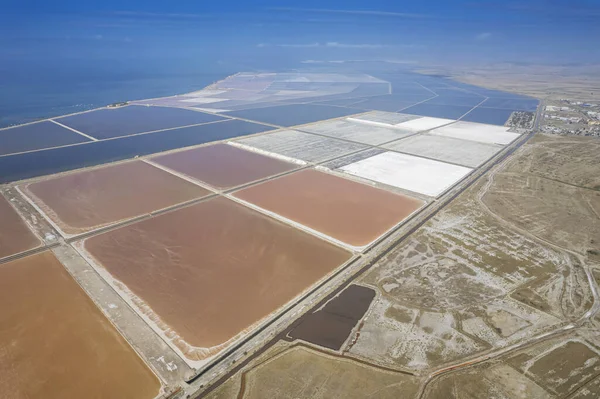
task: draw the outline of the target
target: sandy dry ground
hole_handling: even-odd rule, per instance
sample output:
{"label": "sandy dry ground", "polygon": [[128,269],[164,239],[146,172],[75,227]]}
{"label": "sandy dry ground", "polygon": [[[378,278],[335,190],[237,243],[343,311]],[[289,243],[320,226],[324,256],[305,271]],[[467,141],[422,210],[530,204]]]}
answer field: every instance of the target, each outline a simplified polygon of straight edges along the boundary
{"label": "sandy dry ground", "polygon": [[599,74],[600,68],[599,64],[563,65],[557,66],[529,64],[501,64],[495,63],[490,65],[474,67],[456,66],[457,67],[437,66],[425,69],[419,72],[426,74],[438,74],[449,75],[455,80],[482,87],[526,95],[538,98],[548,98],[552,99],[571,98],[583,100],[600,100],[600,84]]}
{"label": "sandy dry ground", "polygon": [[220,189],[227,189],[294,169],[297,165],[225,144],[217,144],[155,157],[152,161]]}
{"label": "sandy dry ground", "polygon": [[[600,192],[581,188],[530,175],[506,173],[497,175],[493,184],[494,191],[488,194],[484,198],[485,203],[493,210],[506,216],[506,220],[523,229],[537,236],[562,247],[571,248],[584,256],[590,250],[590,254],[600,249]],[[545,195],[539,195],[542,191]]]}
{"label": "sandy dry ground", "polygon": [[299,223],[350,245],[360,247],[369,244],[423,205],[422,201],[406,196],[392,193],[349,180],[313,170],[304,170],[248,188],[236,193],[236,197]]}
{"label": "sandy dry ground", "polygon": [[148,315],[191,360],[200,360],[217,350],[222,345],[279,308],[350,258],[350,253],[224,198],[217,198],[171,212],[85,240],[85,248],[118,282],[123,292],[128,292],[142,312]]}
{"label": "sandy dry ground", "polygon": [[24,191],[65,234],[74,235],[194,199],[208,195],[211,192],[142,161],[133,161],[125,163],[49,178],[23,187]]}
{"label": "sandy dry ground", "polygon": [[360,337],[351,351],[364,358],[412,369],[427,369],[493,348],[503,347],[560,325],[561,322],[581,317],[591,306],[593,298],[579,260],[568,253],[550,247],[513,229],[509,223],[497,220],[477,201],[481,192],[494,192],[494,186],[489,187],[484,181],[474,186],[449,207],[436,216],[404,244],[389,254],[364,278],[364,282],[378,287],[383,295],[362,330]]}
{"label": "sandy dry ground", "polygon": [[158,395],[160,387],[159,381],[50,252],[38,254],[0,265],[0,398],[79,398],[86,397],[151,399]]}
{"label": "sandy dry ground", "polygon": [[548,399],[552,397],[541,387],[509,366],[505,365],[498,365],[489,367],[480,367],[468,370],[464,372],[451,374],[434,382],[426,394],[425,398],[430,399],[447,399],[480,398],[511,399],[519,398],[536,399]]}
{"label": "sandy dry ground", "polygon": [[525,148],[526,153],[522,156],[513,160],[506,172],[520,172],[533,174],[545,178],[557,180],[563,183],[596,190],[600,190],[600,164],[598,156],[600,152],[600,141],[594,138],[580,137],[570,139],[565,137],[539,134]]}
{"label": "sandy dry ground", "polygon": [[600,161],[600,142],[584,138],[556,138],[552,136],[538,135],[535,140],[524,148],[522,156],[514,159],[508,164],[506,169],[494,179],[493,188],[483,199],[486,204],[496,212],[504,215],[514,225],[526,230],[539,237],[561,247],[568,248],[597,263],[600,263]]}
{"label": "sandy dry ground", "polygon": [[18,214],[6,198],[0,194],[0,254],[0,258],[16,254],[36,247],[41,244],[40,240],[32,233],[23,219]]}
{"label": "sandy dry ground", "polygon": [[572,333],[560,338],[551,339],[508,355],[504,355],[495,362],[448,374],[434,380],[425,390],[423,399],[457,399],[467,397],[509,399],[519,398],[548,399],[568,398],[583,399],[597,398],[600,391],[600,353],[596,336],[590,339],[583,334]]}
{"label": "sandy dry ground", "polygon": [[541,387],[509,366],[503,365],[489,367],[479,367],[460,373],[451,374],[435,382],[426,394],[425,398],[430,399],[446,399],[479,398],[512,399],[516,398],[539,399],[548,399],[552,397]]}
{"label": "sandy dry ground", "polygon": [[562,339],[553,339],[527,348],[510,355],[503,356],[498,362],[469,369],[444,376],[434,381],[425,391],[424,399],[457,399],[465,397],[492,397],[502,399],[525,398],[541,399],[566,398],[597,398],[599,391],[600,354],[596,342],[589,341],[576,334],[571,334]]}
{"label": "sandy dry ground", "polygon": [[[393,251],[365,276],[363,282],[378,287],[382,296],[373,308],[350,352],[373,362],[399,366],[409,370],[429,369],[460,360],[484,351],[518,343],[583,317],[592,308],[593,296],[583,265],[586,261],[583,243],[590,241],[598,221],[585,200],[596,192],[574,193],[577,188],[570,186],[554,187],[555,181],[540,182],[529,175],[528,169],[520,165],[530,162],[533,169],[544,169],[536,157],[530,155],[535,142],[527,145],[496,172],[490,173],[429,222],[401,246]],[[481,371],[471,371],[448,378],[452,385],[443,385],[444,379],[437,381],[426,398],[496,397],[510,398],[548,397],[549,382],[532,381],[529,375],[522,375],[500,365]],[[573,170],[586,165],[573,158],[561,170]],[[563,352],[562,357],[576,359],[578,354]]]}
{"label": "sandy dry ground", "polygon": [[562,342],[556,342],[552,345],[541,346],[514,357],[508,362],[550,390],[559,395],[566,395],[570,393],[579,385],[600,372],[600,357],[597,348],[582,340],[575,339]]}
{"label": "sandy dry ground", "polygon": [[246,399],[253,398],[334,398],[338,399],[371,397],[396,399],[413,397],[418,390],[418,380],[407,375],[354,362],[349,359],[327,354],[304,346],[283,344],[276,346],[264,354],[255,365],[245,370],[241,378],[237,377],[208,397],[212,399],[237,397]]}

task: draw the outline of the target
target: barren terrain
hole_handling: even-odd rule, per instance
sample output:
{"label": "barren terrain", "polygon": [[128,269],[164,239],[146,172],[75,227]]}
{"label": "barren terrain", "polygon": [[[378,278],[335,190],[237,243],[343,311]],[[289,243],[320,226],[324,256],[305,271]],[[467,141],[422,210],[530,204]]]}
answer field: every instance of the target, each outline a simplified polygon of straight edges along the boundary
{"label": "barren terrain", "polygon": [[598,100],[600,96],[600,81],[598,77],[599,65],[564,66],[533,65],[495,64],[486,66],[465,68],[459,67],[433,67],[421,70],[420,73],[431,74],[447,74],[458,81],[487,88],[528,95],[533,97],[554,99],[567,98],[577,98],[581,100]]}

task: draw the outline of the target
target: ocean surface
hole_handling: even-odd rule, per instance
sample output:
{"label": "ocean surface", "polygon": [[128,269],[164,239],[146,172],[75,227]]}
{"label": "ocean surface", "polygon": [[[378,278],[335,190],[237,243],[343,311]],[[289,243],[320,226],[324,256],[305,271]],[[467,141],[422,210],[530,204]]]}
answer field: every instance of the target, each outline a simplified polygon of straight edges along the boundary
{"label": "ocean surface", "polygon": [[152,71],[135,70],[125,71],[114,71],[109,68],[90,69],[62,68],[45,68],[41,64],[38,69],[28,68],[12,68],[8,70],[0,68],[0,128],[100,107],[117,102],[174,95],[201,89],[238,71],[208,72],[179,72],[174,70]]}

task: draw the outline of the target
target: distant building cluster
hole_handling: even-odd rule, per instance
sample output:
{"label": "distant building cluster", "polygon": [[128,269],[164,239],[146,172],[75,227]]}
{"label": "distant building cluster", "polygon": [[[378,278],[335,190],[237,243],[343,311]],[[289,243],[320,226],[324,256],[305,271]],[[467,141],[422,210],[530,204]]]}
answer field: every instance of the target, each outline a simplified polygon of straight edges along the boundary
{"label": "distant building cluster", "polygon": [[556,115],[549,114],[545,114],[544,117],[548,119],[560,120],[561,121],[571,123],[580,123],[582,122],[582,118],[576,117],[567,117]]}
{"label": "distant building cluster", "polygon": [[561,101],[574,105],[584,107],[598,107],[600,106],[599,104],[589,103],[579,101],[575,101],[567,99],[562,99]]}
{"label": "distant building cluster", "polygon": [[545,106],[544,120],[542,126],[542,131],[549,133],[569,135],[594,136],[600,136],[600,104],[579,101],[568,99],[563,99],[553,104],[549,104]]}
{"label": "distant building cluster", "polygon": [[570,107],[562,107],[549,105],[547,106],[546,107],[546,111],[549,112],[568,111],[572,110],[571,109]]}
{"label": "distant building cluster", "polygon": [[535,120],[535,115],[533,112],[521,111],[514,111],[509,119],[506,124],[506,126],[517,127],[515,128],[531,129]]}

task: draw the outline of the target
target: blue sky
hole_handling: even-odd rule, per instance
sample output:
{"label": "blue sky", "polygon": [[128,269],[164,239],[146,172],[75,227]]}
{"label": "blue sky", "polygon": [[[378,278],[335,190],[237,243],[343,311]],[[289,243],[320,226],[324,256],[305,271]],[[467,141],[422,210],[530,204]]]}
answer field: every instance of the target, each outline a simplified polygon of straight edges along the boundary
{"label": "blue sky", "polygon": [[5,68],[28,66],[34,68],[57,65],[81,66],[104,65],[127,68],[142,64],[149,68],[178,68],[182,70],[202,67],[208,70],[288,67],[307,60],[382,59],[409,64],[454,64],[463,65],[506,62],[565,64],[600,62],[598,43],[600,36],[600,2],[580,0],[562,1],[543,0],[523,1],[398,1],[252,1],[160,1],[106,0],[101,2],[4,0],[0,20],[0,50]]}

